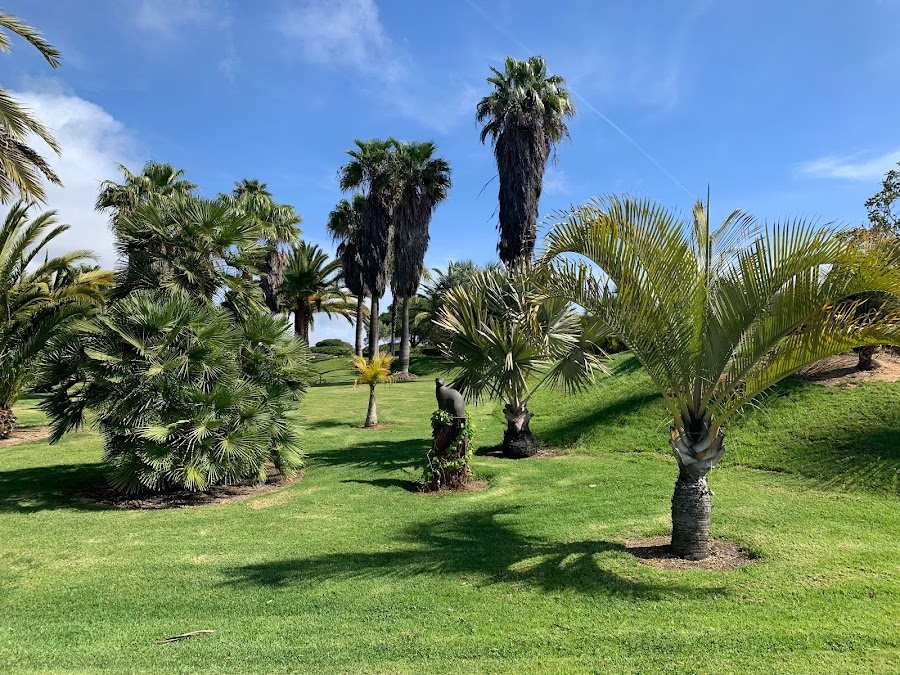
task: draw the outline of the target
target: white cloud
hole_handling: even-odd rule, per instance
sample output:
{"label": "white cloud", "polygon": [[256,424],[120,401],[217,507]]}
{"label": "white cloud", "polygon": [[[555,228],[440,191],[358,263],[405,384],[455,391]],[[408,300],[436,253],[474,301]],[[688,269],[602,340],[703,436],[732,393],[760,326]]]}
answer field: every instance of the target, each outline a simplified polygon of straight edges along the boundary
{"label": "white cloud", "polygon": [[138,6],[136,17],[137,24],[141,29],[158,32],[171,36],[178,30],[189,25],[197,25],[222,30],[231,26],[231,13],[228,5],[218,0],[141,0]]}
{"label": "white cloud", "polygon": [[884,154],[866,159],[861,159],[859,154],[847,156],[827,156],[800,164],[795,167],[795,175],[802,177],[854,180],[875,180],[883,178],[887,171],[895,167],[900,160],[900,150],[895,150]]}
{"label": "white cloud", "polygon": [[542,191],[545,196],[568,196],[572,194],[573,190],[567,175],[563,170],[552,164],[546,168]]}
{"label": "white cloud", "polygon": [[58,86],[34,91],[13,92],[14,96],[32,111],[52,131],[62,150],[62,154],[58,157],[40,139],[34,139],[34,147],[45,157],[62,180],[64,187],[46,185],[47,205],[40,205],[35,209],[53,209],[58,211],[60,221],[70,225],[70,229],[51,243],[48,248],[50,254],[55,255],[74,249],[90,249],[99,255],[101,264],[108,269],[115,263],[115,254],[107,216],[94,210],[94,205],[101,181],[118,177],[117,165],[121,163],[134,165],[135,143],[124,125],[96,104],[63,91]]}

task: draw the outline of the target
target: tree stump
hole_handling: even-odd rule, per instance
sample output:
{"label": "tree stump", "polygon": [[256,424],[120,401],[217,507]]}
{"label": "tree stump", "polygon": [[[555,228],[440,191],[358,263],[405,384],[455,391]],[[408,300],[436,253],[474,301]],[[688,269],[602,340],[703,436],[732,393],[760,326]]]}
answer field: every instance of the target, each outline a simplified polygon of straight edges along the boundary
{"label": "tree stump", "polygon": [[470,439],[465,417],[443,417],[436,413],[432,420],[432,446],[427,456],[427,465],[422,487],[426,491],[437,491],[443,489],[455,490],[461,489],[468,483],[471,473],[469,462],[471,454],[469,444]]}

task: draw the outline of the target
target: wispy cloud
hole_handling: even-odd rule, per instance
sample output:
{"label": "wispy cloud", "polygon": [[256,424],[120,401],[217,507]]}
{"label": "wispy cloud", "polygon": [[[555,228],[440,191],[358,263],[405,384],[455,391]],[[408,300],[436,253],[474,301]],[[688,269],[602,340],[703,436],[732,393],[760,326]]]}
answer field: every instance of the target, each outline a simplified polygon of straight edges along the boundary
{"label": "wispy cloud", "polygon": [[569,196],[574,192],[567,174],[561,169],[556,166],[551,164],[546,170],[543,183],[543,194],[547,196],[559,196],[564,197]]}
{"label": "wispy cloud", "polygon": [[900,149],[880,155],[865,158],[859,153],[853,155],[843,156],[831,155],[799,164],[795,168],[796,177],[839,179],[848,180],[876,180],[882,178],[888,170],[895,168],[900,160]]}
{"label": "wispy cloud", "polygon": [[136,21],[139,28],[172,36],[181,29],[192,25],[223,30],[231,27],[232,15],[228,3],[220,0],[141,0],[137,8]]}

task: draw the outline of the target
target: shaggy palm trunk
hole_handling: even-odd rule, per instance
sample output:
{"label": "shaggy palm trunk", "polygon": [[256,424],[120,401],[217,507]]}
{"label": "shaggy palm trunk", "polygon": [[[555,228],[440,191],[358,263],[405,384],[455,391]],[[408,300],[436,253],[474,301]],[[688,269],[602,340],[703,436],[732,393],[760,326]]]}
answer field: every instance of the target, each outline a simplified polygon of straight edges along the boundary
{"label": "shaggy palm trunk", "polygon": [[297,305],[294,310],[294,331],[296,336],[304,341],[308,346],[309,342],[309,323],[306,308],[301,305]]}
{"label": "shaggy palm trunk", "polygon": [[357,300],[356,316],[355,333],[355,354],[359,356],[363,356],[364,324],[363,315],[364,297],[358,297]]}
{"label": "shaggy palm trunk", "polygon": [[287,253],[275,246],[265,254],[265,258],[260,268],[260,277],[259,284],[263,294],[265,304],[273,314],[279,311],[278,290],[284,279],[284,269],[287,263]]}
{"label": "shaggy palm trunk", "polygon": [[370,390],[368,408],[366,419],[364,425],[367,428],[377,426],[377,411],[376,406],[375,385],[370,385]]}
{"label": "shaggy palm trunk", "polygon": [[390,352],[391,356],[395,356],[396,338],[397,310],[396,296],[391,303],[391,323],[390,346]]}
{"label": "shaggy palm trunk", "polygon": [[401,331],[400,354],[400,358],[399,371],[403,373],[408,373],[409,369],[410,355],[410,341],[409,318],[409,298],[403,298],[402,305]]}
{"label": "shaggy palm trunk", "polygon": [[502,449],[506,457],[516,459],[529,457],[535,455],[537,451],[536,439],[530,430],[530,420],[533,416],[524,404],[515,408],[508,404],[504,408],[504,415],[507,420],[507,428],[504,434]]}
{"label": "shaggy palm trunk", "polygon": [[706,476],[710,469],[718,463],[724,453],[724,437],[720,431],[715,440],[708,444],[702,439],[694,443],[685,443],[673,428],[670,438],[670,443],[677,460],[679,468],[679,475],[676,482],[671,505],[672,527],[671,549],[676,556],[689,560],[701,560],[709,556],[709,536],[712,502],[712,492],[707,485]]}
{"label": "shaggy palm trunk", "polygon": [[369,328],[369,358],[380,355],[379,340],[379,318],[378,314],[379,304],[379,298],[373,293],[371,300]]}
{"label": "shaggy palm trunk", "polygon": [[873,358],[877,348],[874,346],[858,347],[858,369],[866,371],[873,370],[876,366]]}
{"label": "shaggy palm trunk", "polygon": [[8,438],[16,427],[17,419],[11,408],[3,406],[5,407],[0,407],[0,440]]}

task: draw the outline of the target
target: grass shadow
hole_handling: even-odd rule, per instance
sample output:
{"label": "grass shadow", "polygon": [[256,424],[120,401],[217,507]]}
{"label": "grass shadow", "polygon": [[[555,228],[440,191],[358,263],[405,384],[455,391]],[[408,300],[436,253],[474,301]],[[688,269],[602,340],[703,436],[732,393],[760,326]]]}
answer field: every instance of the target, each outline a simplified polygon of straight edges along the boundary
{"label": "grass shadow", "polygon": [[104,468],[101,463],[88,463],[45,466],[5,471],[0,471],[0,512],[34,513],[38,511],[65,508],[75,508],[87,510],[95,510],[107,508],[101,505],[82,502],[75,497],[76,492],[100,486],[105,488],[107,484]]}
{"label": "grass shadow", "polygon": [[540,442],[551,446],[562,447],[573,445],[584,435],[589,435],[591,431],[597,427],[613,423],[624,424],[626,420],[620,419],[627,415],[631,415],[645,407],[659,403],[662,399],[661,394],[640,393],[614,399],[597,408],[592,408],[580,415],[573,417],[554,417],[540,433]]}
{"label": "grass shadow", "polygon": [[342,483],[361,484],[366,484],[382,488],[401,488],[407,492],[418,493],[419,491],[417,481],[399,479],[385,478],[375,479],[364,480],[358,479],[345,479],[341,481]]}
{"label": "grass shadow", "polygon": [[637,574],[626,576],[616,571],[616,558],[629,557],[624,544],[606,541],[548,542],[521,534],[505,522],[515,509],[497,509],[471,513],[463,517],[435,520],[408,525],[395,540],[406,547],[397,550],[341,553],[260,563],[225,570],[227,584],[259,586],[276,588],[304,584],[314,584],[326,579],[349,579],[430,575],[473,577],[476,584],[521,583],[552,591],[577,591],[585,593],[649,600],[677,597],[715,596],[726,592],[722,587],[707,588],[699,584],[681,584],[672,577],[649,583]]}
{"label": "grass shadow", "polygon": [[407,440],[379,440],[355,443],[351,446],[318,451],[310,455],[309,460],[310,465],[343,466],[352,466],[380,471],[391,471],[423,466],[429,447],[429,439],[409,439]]}

